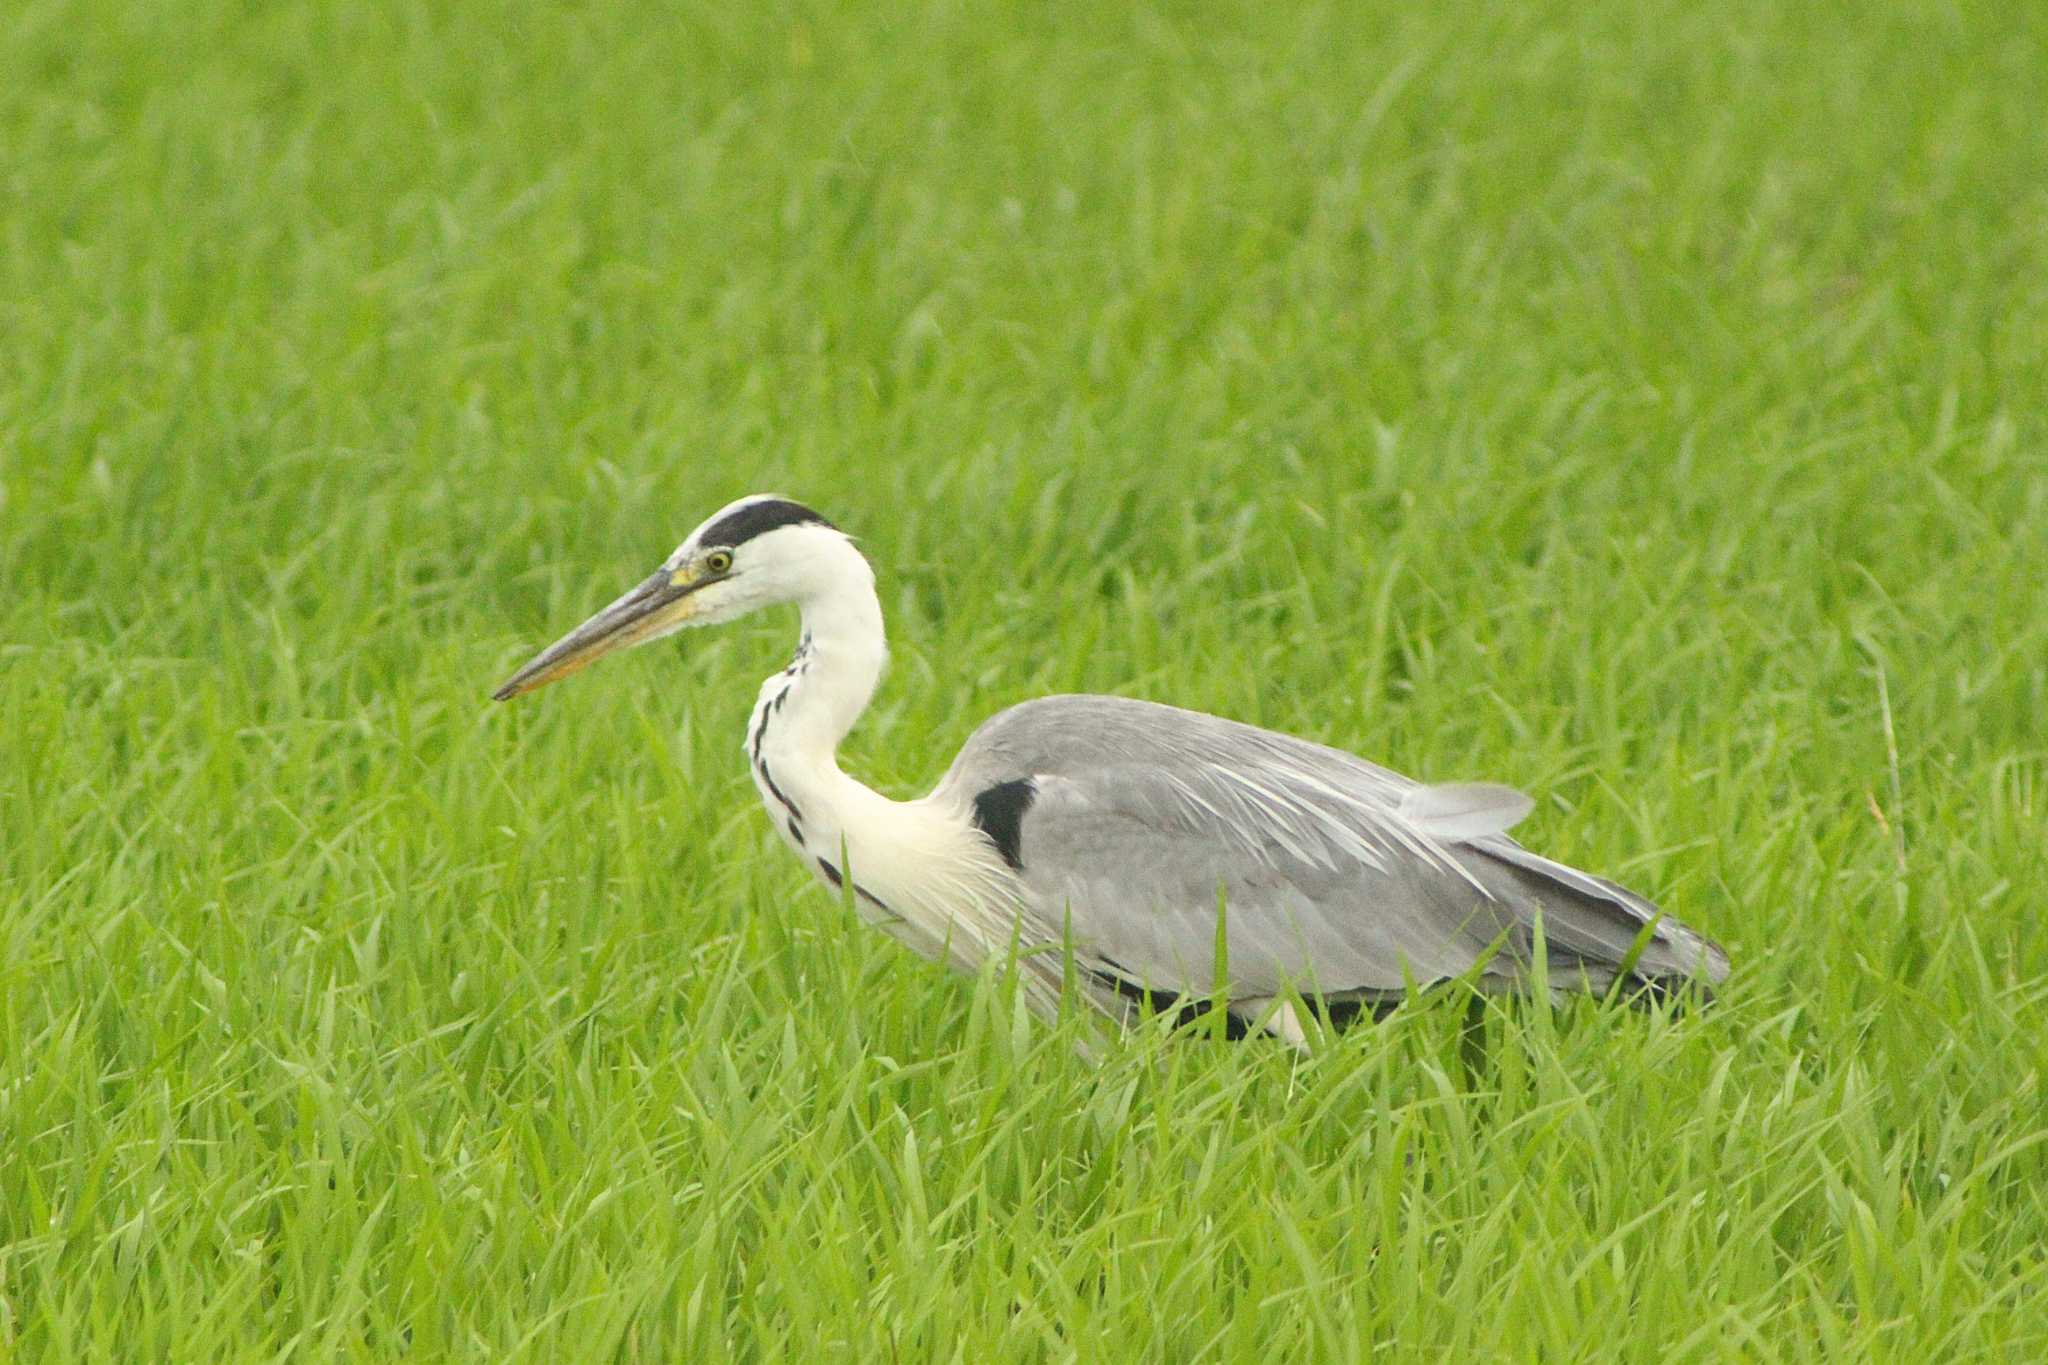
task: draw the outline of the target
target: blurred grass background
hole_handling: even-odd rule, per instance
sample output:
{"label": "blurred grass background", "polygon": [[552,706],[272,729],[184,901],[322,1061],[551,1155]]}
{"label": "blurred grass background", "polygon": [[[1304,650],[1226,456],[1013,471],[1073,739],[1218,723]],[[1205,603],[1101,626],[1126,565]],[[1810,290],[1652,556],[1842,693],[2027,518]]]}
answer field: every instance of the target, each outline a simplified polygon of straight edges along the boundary
{"label": "blurred grass background", "polygon": [[[0,1349],[25,1359],[1468,1358],[2024,1359],[2048,1350],[2043,716],[2048,703],[2048,26],[2034,8],[1971,4],[921,5],[903,8],[25,1],[0,21]],[[770,488],[804,498],[859,536],[880,567],[896,665],[847,762],[892,794],[921,790],[984,715],[1054,688],[1116,691],[1205,708],[1350,747],[1428,779],[1494,777],[1542,795],[1531,843],[1634,883],[1731,947],[1738,969],[1721,1009],[1678,1022],[1584,1008],[1496,1013],[1486,1069],[1460,1069],[1456,1010],[1421,1008],[1307,1056],[1142,1036],[1092,1070],[1065,1029],[1023,1024],[1000,980],[957,981],[858,931],[773,843],[733,750],[758,677],[780,665],[790,623],[775,620],[623,659],[516,709],[482,701],[512,664],[626,585],[727,498]]]}

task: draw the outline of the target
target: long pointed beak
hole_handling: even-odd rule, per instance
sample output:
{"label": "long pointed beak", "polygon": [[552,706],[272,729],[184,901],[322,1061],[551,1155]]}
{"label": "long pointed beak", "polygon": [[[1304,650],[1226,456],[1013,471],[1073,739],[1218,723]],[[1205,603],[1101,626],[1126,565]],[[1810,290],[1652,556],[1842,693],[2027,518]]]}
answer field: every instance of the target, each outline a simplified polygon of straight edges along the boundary
{"label": "long pointed beak", "polygon": [[578,671],[608,653],[632,646],[685,622],[697,606],[688,599],[696,589],[708,584],[663,569],[643,581],[534,657],[491,694],[494,700],[504,701],[546,685]]}

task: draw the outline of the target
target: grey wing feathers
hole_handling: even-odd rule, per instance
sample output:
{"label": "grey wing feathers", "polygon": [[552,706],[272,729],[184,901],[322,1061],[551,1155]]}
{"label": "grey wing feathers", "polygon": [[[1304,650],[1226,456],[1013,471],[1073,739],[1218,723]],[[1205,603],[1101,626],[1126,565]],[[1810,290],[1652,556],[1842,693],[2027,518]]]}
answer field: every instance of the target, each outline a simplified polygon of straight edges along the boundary
{"label": "grey wing feathers", "polygon": [[1200,713],[1120,698],[1064,695],[1026,703],[993,717],[968,742],[937,792],[965,803],[998,784],[1029,781],[1029,800],[1011,835],[1028,928],[1055,942],[1068,932],[1082,964],[1151,990],[1211,991],[1218,903],[1224,904],[1229,989],[1242,997],[1294,990],[1331,996],[1398,993],[1405,984],[1459,975],[1485,958],[1484,973],[1513,982],[1527,974],[1539,912],[1555,979],[1575,968],[1587,986],[1604,987],[1630,959],[1634,976],[1722,978],[1728,967],[1722,951],[1622,887],[1531,853],[1501,833],[1528,811],[1526,796],[1488,783],[1428,788],[1348,753]]}

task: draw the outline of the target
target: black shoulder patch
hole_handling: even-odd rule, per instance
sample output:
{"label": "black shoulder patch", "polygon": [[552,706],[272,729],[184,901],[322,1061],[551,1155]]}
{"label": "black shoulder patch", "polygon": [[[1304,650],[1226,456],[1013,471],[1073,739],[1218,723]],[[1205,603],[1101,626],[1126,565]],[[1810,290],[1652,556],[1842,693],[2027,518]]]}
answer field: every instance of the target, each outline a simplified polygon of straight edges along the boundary
{"label": "black shoulder patch", "polygon": [[1029,777],[996,784],[982,791],[973,800],[973,824],[987,836],[1011,868],[1021,871],[1021,822],[1035,797],[1035,783]]}
{"label": "black shoulder patch", "polygon": [[786,526],[814,524],[833,529],[832,524],[815,511],[799,503],[782,499],[767,499],[751,503],[723,517],[705,530],[699,540],[699,547],[735,547],[766,532]]}

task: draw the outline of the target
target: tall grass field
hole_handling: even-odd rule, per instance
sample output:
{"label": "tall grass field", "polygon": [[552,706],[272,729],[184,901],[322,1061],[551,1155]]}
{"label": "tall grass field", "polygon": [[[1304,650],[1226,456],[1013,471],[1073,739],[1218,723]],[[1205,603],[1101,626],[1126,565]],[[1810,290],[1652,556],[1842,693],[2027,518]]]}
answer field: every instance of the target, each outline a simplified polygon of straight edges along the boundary
{"label": "tall grass field", "polygon": [[[1274,3],[550,4],[513,0],[13,0],[0,15],[0,1360],[41,1361],[2034,1361],[2048,1350],[2048,9],[1990,2]],[[774,840],[738,751],[757,685],[794,647],[793,613],[644,648],[508,707],[486,696],[521,660],[650,571],[706,513],[753,490],[797,496],[855,535],[877,566],[893,664],[842,762],[891,796],[923,792],[986,715],[1045,692],[1096,691],[1174,702],[1340,745],[1428,781],[1501,780],[1538,796],[1526,843],[1631,885],[1729,947],[1735,971],[1710,1009],[1466,1004],[1438,993],[1303,1050],[1147,1023],[1087,1053],[1087,1021],[1035,1019],[1004,972],[951,976],[865,929]]]}

